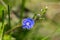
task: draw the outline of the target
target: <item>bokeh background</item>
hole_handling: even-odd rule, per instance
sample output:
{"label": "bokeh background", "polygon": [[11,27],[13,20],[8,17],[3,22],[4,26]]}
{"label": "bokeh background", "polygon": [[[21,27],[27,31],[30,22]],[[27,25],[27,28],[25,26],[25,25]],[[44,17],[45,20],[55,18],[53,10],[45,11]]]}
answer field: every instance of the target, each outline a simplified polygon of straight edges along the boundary
{"label": "bokeh background", "polygon": [[[47,8],[46,14],[44,18],[47,18],[43,20],[40,20],[36,23],[35,23],[34,27],[30,30],[23,30],[20,28],[18,28],[14,31],[13,31],[12,35],[8,34],[8,35],[5,34],[3,38],[5,40],[60,40],[60,0],[25,0],[25,8],[26,8],[32,11],[37,13],[38,15],[40,13],[41,15],[41,9],[45,8],[46,6]],[[21,5],[22,1],[21,3],[22,0],[0,0],[0,29],[2,25],[2,20],[1,22],[2,16],[2,10],[5,10],[5,16],[7,16],[7,5],[9,4],[11,8],[11,11],[13,8],[13,10],[19,7],[16,6]],[[13,22],[14,20],[12,22],[13,26],[15,26],[15,24],[13,24],[17,21],[19,21],[17,19],[19,19],[15,17],[13,13],[12,15],[12,18],[16,19],[15,22]],[[6,28],[4,29],[6,33],[6,29],[8,32],[9,28],[10,27],[6,27],[6,23],[4,27]],[[1,29],[0,31],[0,40],[1,38]],[[8,19],[4,20],[7,21],[7,20]],[[27,12],[30,13],[32,12]],[[17,14],[18,14],[18,13],[17,12]],[[12,28],[13,28],[13,27],[12,26]]]}

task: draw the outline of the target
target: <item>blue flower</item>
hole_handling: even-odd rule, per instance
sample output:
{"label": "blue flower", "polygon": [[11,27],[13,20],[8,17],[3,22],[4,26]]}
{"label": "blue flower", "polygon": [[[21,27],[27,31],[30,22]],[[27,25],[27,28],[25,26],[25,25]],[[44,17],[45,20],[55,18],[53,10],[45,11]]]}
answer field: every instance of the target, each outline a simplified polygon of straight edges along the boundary
{"label": "blue flower", "polygon": [[22,24],[22,28],[25,29],[31,29],[34,25],[34,20],[30,18],[25,18],[24,20],[23,18]]}

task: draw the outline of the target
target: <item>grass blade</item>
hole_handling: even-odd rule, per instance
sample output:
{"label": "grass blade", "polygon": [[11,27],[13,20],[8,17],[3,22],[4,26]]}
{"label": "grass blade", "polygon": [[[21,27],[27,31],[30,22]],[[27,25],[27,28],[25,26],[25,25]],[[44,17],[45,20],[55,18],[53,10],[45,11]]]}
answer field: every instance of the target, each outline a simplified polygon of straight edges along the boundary
{"label": "grass blade", "polygon": [[1,40],[3,40],[4,32],[4,10],[2,10],[2,25],[1,30],[2,28]]}
{"label": "grass blade", "polygon": [[20,17],[20,23],[21,23],[23,16],[25,4],[26,0],[22,0],[21,8]]}

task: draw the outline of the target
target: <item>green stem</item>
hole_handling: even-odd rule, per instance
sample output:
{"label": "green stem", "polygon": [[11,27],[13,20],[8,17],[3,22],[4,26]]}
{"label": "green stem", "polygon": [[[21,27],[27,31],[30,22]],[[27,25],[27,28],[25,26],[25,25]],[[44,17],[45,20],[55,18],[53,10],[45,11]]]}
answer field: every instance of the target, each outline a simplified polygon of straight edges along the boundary
{"label": "green stem", "polygon": [[12,28],[5,33],[6,34],[10,34],[8,33],[12,32],[18,28],[20,28],[22,25],[20,23],[15,26],[12,27],[14,28]]}
{"label": "green stem", "polygon": [[8,4],[8,26],[11,27],[10,18],[10,9]]}
{"label": "green stem", "polygon": [[[8,4],[8,26],[11,30],[11,25],[10,20],[11,22],[10,15],[10,8]],[[10,34],[10,38],[9,39],[11,40],[11,32],[8,34]]]}
{"label": "green stem", "polygon": [[4,10],[2,10],[2,26],[1,30],[2,28],[1,40],[3,40],[4,32]]}
{"label": "green stem", "polygon": [[25,3],[26,0],[22,0],[21,10],[20,15],[20,23],[21,23],[23,16],[24,11]]}

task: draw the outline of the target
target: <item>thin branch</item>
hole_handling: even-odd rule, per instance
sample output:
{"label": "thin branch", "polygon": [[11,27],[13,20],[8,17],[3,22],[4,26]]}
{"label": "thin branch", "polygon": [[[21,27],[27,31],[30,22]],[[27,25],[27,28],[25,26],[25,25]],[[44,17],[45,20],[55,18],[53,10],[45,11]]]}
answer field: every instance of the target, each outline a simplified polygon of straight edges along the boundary
{"label": "thin branch", "polygon": [[16,24],[18,25],[14,26],[15,27],[11,29],[6,32],[5,34],[10,34],[8,33],[12,32],[18,28],[21,27],[21,24]]}

